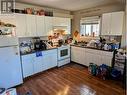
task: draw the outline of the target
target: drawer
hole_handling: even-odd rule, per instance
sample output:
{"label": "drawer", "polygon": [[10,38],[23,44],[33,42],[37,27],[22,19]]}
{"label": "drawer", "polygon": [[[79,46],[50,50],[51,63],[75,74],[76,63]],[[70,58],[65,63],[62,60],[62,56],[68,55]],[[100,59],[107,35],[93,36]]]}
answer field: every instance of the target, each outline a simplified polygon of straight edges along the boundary
{"label": "drawer", "polygon": [[60,61],[58,61],[58,67],[62,66],[66,64],[70,63],[70,58],[65,59]]}
{"label": "drawer", "polygon": [[42,51],[42,54],[45,55],[52,54],[56,54],[57,53],[57,49],[54,49],[50,50]]}

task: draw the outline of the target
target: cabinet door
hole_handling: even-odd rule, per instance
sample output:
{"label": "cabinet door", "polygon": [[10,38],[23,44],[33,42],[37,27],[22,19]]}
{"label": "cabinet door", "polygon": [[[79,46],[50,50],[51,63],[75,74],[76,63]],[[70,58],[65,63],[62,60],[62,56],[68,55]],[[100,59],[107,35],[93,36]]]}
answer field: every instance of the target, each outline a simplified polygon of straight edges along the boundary
{"label": "cabinet door", "polygon": [[32,54],[28,54],[30,55],[25,55],[21,57],[22,59],[22,63],[23,77],[25,78],[34,74],[33,63],[34,65],[34,55]]}
{"label": "cabinet door", "polygon": [[61,21],[61,18],[59,17],[53,17],[53,26],[60,26],[61,24],[60,25]]}
{"label": "cabinet door", "polygon": [[101,61],[102,59],[101,63],[103,64],[107,64],[105,65],[111,66],[112,64],[112,57],[108,56],[102,56],[102,57]]}
{"label": "cabinet door", "polygon": [[88,66],[89,66],[90,63],[94,63],[94,58],[93,60],[94,54],[87,52],[85,52],[85,56],[86,54],[85,59],[86,57],[85,65]]}
{"label": "cabinet door", "polygon": [[71,19],[70,18],[66,18],[67,28],[67,34],[71,34]]}
{"label": "cabinet door", "polygon": [[37,36],[36,29],[36,16],[34,15],[28,15],[27,13],[26,17],[27,29],[27,36],[32,37]]}
{"label": "cabinet door", "polygon": [[102,59],[102,56],[97,54],[94,54],[93,57],[93,63],[94,63],[99,66],[100,65],[102,64],[101,57]]}
{"label": "cabinet door", "polygon": [[86,64],[85,62],[86,66],[89,66],[89,63],[93,63],[97,65],[101,65],[101,51],[97,50],[90,49],[86,49],[85,56],[86,60]]}
{"label": "cabinet door", "polygon": [[55,54],[47,54],[49,55],[45,55],[46,62],[45,60],[46,64],[45,62],[46,66],[45,64],[47,70],[48,69],[58,66],[57,65],[57,55]]}
{"label": "cabinet door", "polygon": [[37,36],[45,36],[45,29],[44,20],[44,16],[36,16],[36,20],[37,32]]}
{"label": "cabinet door", "polygon": [[113,54],[113,52],[111,52],[103,51],[101,55],[102,57],[101,61],[102,59],[102,64],[107,64],[105,65],[111,66],[112,62]]}
{"label": "cabinet door", "polygon": [[43,58],[44,57],[43,65],[45,71],[46,70],[57,66],[57,50],[55,49],[53,50],[51,50],[45,51]]}
{"label": "cabinet door", "polygon": [[53,17],[51,17],[45,16],[45,31],[44,36],[47,36],[52,34],[53,26]]}
{"label": "cabinet door", "polygon": [[71,32],[71,19],[69,18],[55,17],[53,17],[53,26],[57,27],[61,26],[66,29],[66,34],[70,34]]}
{"label": "cabinet door", "polygon": [[74,61],[75,63],[76,59],[75,61],[76,55],[75,56],[76,52],[75,52],[74,48],[71,47],[71,61]]}
{"label": "cabinet door", "polygon": [[78,47],[73,47],[72,45],[71,50],[71,61],[77,62],[78,63],[79,58],[79,54],[76,48]]}
{"label": "cabinet door", "polygon": [[111,13],[105,13],[107,14],[103,14],[102,17],[102,27],[101,32],[102,30],[101,35],[110,35],[111,27]]}
{"label": "cabinet door", "polygon": [[52,54],[51,53],[48,57],[50,58],[50,62],[48,67],[51,68],[58,66],[57,65],[57,50],[56,53]]}
{"label": "cabinet door", "polygon": [[71,50],[71,61],[73,61],[80,64],[84,64],[84,55],[83,48],[77,47],[73,47],[72,45]]}
{"label": "cabinet door", "polygon": [[43,56],[36,57],[36,53],[35,55],[35,59],[34,66],[34,72],[35,74],[43,71],[43,64],[42,66],[43,62]]}
{"label": "cabinet door", "polygon": [[26,33],[27,35],[26,30],[27,28],[26,25],[27,27],[26,22],[26,15],[24,14],[17,14],[15,15],[16,23],[16,36],[21,37],[26,37],[27,36]]}
{"label": "cabinet door", "polygon": [[122,35],[123,27],[123,23],[124,19],[123,21],[124,16],[124,12],[114,12],[113,14],[112,12],[111,23],[111,30],[110,34],[113,35]]}
{"label": "cabinet door", "polygon": [[16,25],[15,20],[15,15],[11,14],[0,14],[0,20],[5,23],[8,23]]}
{"label": "cabinet door", "polygon": [[66,26],[65,21],[65,19],[61,17],[53,17],[53,26]]}

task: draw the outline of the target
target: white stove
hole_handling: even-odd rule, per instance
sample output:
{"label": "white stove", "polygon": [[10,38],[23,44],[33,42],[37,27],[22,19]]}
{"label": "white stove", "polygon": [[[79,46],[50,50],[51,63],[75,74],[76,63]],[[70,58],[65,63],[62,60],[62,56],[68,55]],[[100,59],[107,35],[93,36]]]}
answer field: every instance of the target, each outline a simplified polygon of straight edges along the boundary
{"label": "white stove", "polygon": [[58,47],[58,67],[62,66],[66,64],[70,63],[70,45],[62,45],[64,46]]}

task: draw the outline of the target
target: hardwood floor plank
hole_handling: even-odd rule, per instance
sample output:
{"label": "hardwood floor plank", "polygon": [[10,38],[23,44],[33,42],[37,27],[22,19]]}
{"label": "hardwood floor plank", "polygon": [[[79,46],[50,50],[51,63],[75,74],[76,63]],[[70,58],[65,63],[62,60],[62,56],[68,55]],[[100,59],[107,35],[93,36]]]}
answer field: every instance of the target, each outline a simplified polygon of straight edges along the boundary
{"label": "hardwood floor plank", "polygon": [[17,92],[20,93],[25,93],[29,91],[33,92],[32,93],[32,95],[122,95],[126,94],[124,92],[125,90],[123,89],[118,81],[108,80],[103,80],[99,78],[93,76],[89,74],[89,73],[86,67],[80,65],[74,64],[73,63],[68,65],[67,65],[60,68],[56,68],[40,73],[39,75],[33,76],[25,80],[23,85],[17,87]]}

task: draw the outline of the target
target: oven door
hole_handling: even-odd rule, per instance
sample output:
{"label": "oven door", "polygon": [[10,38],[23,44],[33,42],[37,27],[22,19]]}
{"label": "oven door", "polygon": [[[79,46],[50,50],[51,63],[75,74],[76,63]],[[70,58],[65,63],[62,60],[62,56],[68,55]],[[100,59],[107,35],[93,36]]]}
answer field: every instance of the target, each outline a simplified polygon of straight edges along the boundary
{"label": "oven door", "polygon": [[58,60],[62,60],[70,57],[70,47],[62,47],[64,48],[59,48],[58,51]]}

